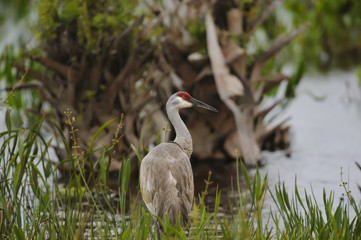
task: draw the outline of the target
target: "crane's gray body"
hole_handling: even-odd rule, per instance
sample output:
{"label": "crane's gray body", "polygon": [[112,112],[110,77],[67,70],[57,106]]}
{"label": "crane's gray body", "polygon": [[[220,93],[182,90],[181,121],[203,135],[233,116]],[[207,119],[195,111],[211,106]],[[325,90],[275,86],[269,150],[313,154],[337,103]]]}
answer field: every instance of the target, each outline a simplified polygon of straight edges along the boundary
{"label": "crane's gray body", "polygon": [[167,213],[172,224],[175,224],[178,214],[181,213],[181,222],[187,221],[193,201],[194,192],[193,175],[191,165],[188,157],[176,142],[169,142],[167,143],[163,143],[157,146],[143,159],[140,172],[141,192],[145,203],[150,212],[162,218],[166,212]]}
{"label": "crane's gray body", "polygon": [[216,109],[191,97],[190,95],[184,92],[179,92],[172,95],[168,100],[166,106],[168,116],[176,132],[176,139],[172,142],[162,143],[154,148],[146,155],[142,161],[140,169],[140,187],[143,199],[150,212],[162,218],[166,212],[172,225],[176,223],[179,213],[181,218],[181,223],[186,222],[192,206],[194,195],[194,187],[193,174],[190,162],[190,157],[193,151],[192,140],[190,133],[179,115],[179,109],[197,106],[213,111],[218,112]]}

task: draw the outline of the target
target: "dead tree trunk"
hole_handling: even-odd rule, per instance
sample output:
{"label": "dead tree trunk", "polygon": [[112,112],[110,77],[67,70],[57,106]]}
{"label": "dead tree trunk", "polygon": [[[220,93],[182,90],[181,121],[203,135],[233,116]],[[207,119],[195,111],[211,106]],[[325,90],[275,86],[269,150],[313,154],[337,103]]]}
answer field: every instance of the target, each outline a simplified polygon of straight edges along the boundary
{"label": "dead tree trunk", "polygon": [[[302,26],[293,32],[280,36],[262,53],[255,55],[250,54],[245,50],[252,41],[251,37],[257,28],[263,23],[276,7],[278,1],[253,2],[249,4],[237,5],[232,1],[225,1],[201,2],[184,4],[176,1],[170,1],[174,3],[174,8],[161,10],[163,15],[178,23],[170,29],[167,38],[169,42],[165,54],[170,67],[179,80],[175,88],[193,91],[193,95],[208,98],[204,101],[211,103],[221,109],[220,116],[210,120],[202,120],[204,125],[216,129],[217,135],[211,145],[219,147],[219,139],[224,139],[222,152],[213,149],[213,156],[217,158],[221,157],[223,152],[233,158],[237,157],[236,149],[240,150],[241,155],[247,165],[255,166],[260,159],[262,146],[266,146],[263,141],[275,141],[271,136],[282,136],[274,133],[281,132],[284,139],[288,141],[287,133],[288,129],[284,122],[274,125],[265,122],[265,116],[284,101],[276,100],[274,105],[267,109],[262,108],[262,102],[266,93],[283,82],[290,78],[284,74],[264,75],[262,71],[265,63],[272,58],[293,39],[306,29],[308,25]],[[192,132],[202,135],[203,128],[199,128],[200,123],[195,124],[189,120],[187,124]],[[198,157],[201,152],[207,152],[206,148],[195,147],[195,153]],[[194,23],[199,23],[197,35],[191,34],[195,27]],[[218,95],[224,106],[211,97],[218,93]],[[236,44],[232,37],[242,39],[242,45]],[[202,46],[207,46],[207,54],[200,54]],[[202,38],[202,23],[205,27],[205,39]],[[256,9],[260,13],[256,16],[249,13]],[[229,121],[229,111],[233,117],[233,121]],[[216,85],[206,87],[207,83]],[[200,42],[206,45],[199,45]]]}

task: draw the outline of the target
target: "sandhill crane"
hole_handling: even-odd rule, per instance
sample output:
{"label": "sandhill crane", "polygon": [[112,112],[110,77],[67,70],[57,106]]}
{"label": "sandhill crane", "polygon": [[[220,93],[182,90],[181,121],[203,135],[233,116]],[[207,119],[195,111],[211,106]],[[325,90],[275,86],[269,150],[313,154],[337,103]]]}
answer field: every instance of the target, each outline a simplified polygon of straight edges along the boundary
{"label": "sandhill crane", "polygon": [[[175,224],[180,212],[181,223],[184,224],[188,219],[188,214],[190,213],[194,195],[194,189],[193,174],[190,162],[190,157],[193,151],[192,140],[191,136],[186,126],[179,115],[179,110],[183,108],[198,107],[204,108],[218,113],[216,109],[200,101],[195,99],[185,92],[180,91],[172,95],[168,100],[166,104],[167,115],[175,130],[176,134],[175,140],[171,142],[165,142],[160,144],[154,148],[146,155],[142,161],[140,169],[140,186],[142,197],[149,211],[153,214],[163,218],[164,214],[167,213],[171,224]],[[157,232],[159,237],[159,224],[157,224]]]}

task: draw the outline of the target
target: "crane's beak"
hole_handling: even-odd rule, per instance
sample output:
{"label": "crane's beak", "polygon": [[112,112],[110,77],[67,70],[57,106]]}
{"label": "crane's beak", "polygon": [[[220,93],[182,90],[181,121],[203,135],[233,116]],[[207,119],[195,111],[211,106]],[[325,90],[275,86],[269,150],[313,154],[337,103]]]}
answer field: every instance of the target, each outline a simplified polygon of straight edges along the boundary
{"label": "crane's beak", "polygon": [[191,98],[190,101],[191,102],[193,106],[198,107],[200,107],[211,111],[219,113],[218,112],[218,110],[213,107],[202,102],[194,98]]}

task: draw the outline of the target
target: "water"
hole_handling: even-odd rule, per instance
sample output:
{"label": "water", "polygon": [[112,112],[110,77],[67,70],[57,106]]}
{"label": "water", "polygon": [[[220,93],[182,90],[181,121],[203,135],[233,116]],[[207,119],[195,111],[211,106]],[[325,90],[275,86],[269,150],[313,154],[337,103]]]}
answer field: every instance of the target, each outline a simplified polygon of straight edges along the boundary
{"label": "water", "polygon": [[[280,180],[284,182],[289,193],[293,192],[296,176],[298,187],[301,193],[305,188],[309,194],[312,188],[318,203],[323,207],[322,200],[323,188],[327,193],[334,192],[335,196],[335,204],[339,202],[345,192],[341,185],[340,177],[341,167],[343,174],[343,180],[349,183],[345,186],[350,189],[355,201],[360,203],[361,195],[357,185],[361,185],[361,170],[356,166],[355,161],[361,164],[361,90],[358,86],[356,72],[332,72],[326,75],[310,76],[305,77],[298,88],[298,93],[297,97],[282,117],[290,116],[292,157],[286,157],[283,152],[263,152],[264,165],[259,171],[264,175],[268,173],[270,186],[274,186]],[[322,99],[314,100],[313,93]],[[270,199],[266,203],[266,207],[272,205]]]}
{"label": "water", "polygon": [[[361,201],[361,193],[358,188],[358,183],[361,187],[361,170],[356,166],[355,162],[361,163],[361,90],[358,86],[357,76],[355,71],[349,72],[334,72],[324,75],[310,75],[305,77],[297,89],[297,96],[278,120],[280,121],[291,116],[289,123],[291,127],[291,154],[290,158],[284,151],[262,153],[263,165],[259,170],[262,176],[268,173],[269,185],[272,190],[279,181],[283,181],[290,196],[294,191],[296,177],[299,192],[303,195],[304,189],[310,194],[312,190],[319,205],[323,209],[323,190],[325,189],[327,194],[334,193],[336,206],[345,192],[344,188],[340,186],[341,182],[341,167],[343,180],[347,182],[346,188],[350,190],[357,203]],[[231,178],[236,179],[236,168],[235,163],[224,164],[207,162],[193,167],[196,193],[204,190],[205,184],[203,180],[207,179],[208,171],[212,171],[212,179],[213,183],[209,188],[208,204],[211,211],[214,202],[214,198],[217,187],[222,190],[221,212],[227,215],[228,203],[227,194],[231,194]],[[268,193],[268,199],[266,199],[264,213],[268,215],[270,206],[273,210],[277,209]],[[251,169],[249,173],[252,176],[256,169]],[[237,183],[233,181],[235,188]]]}

